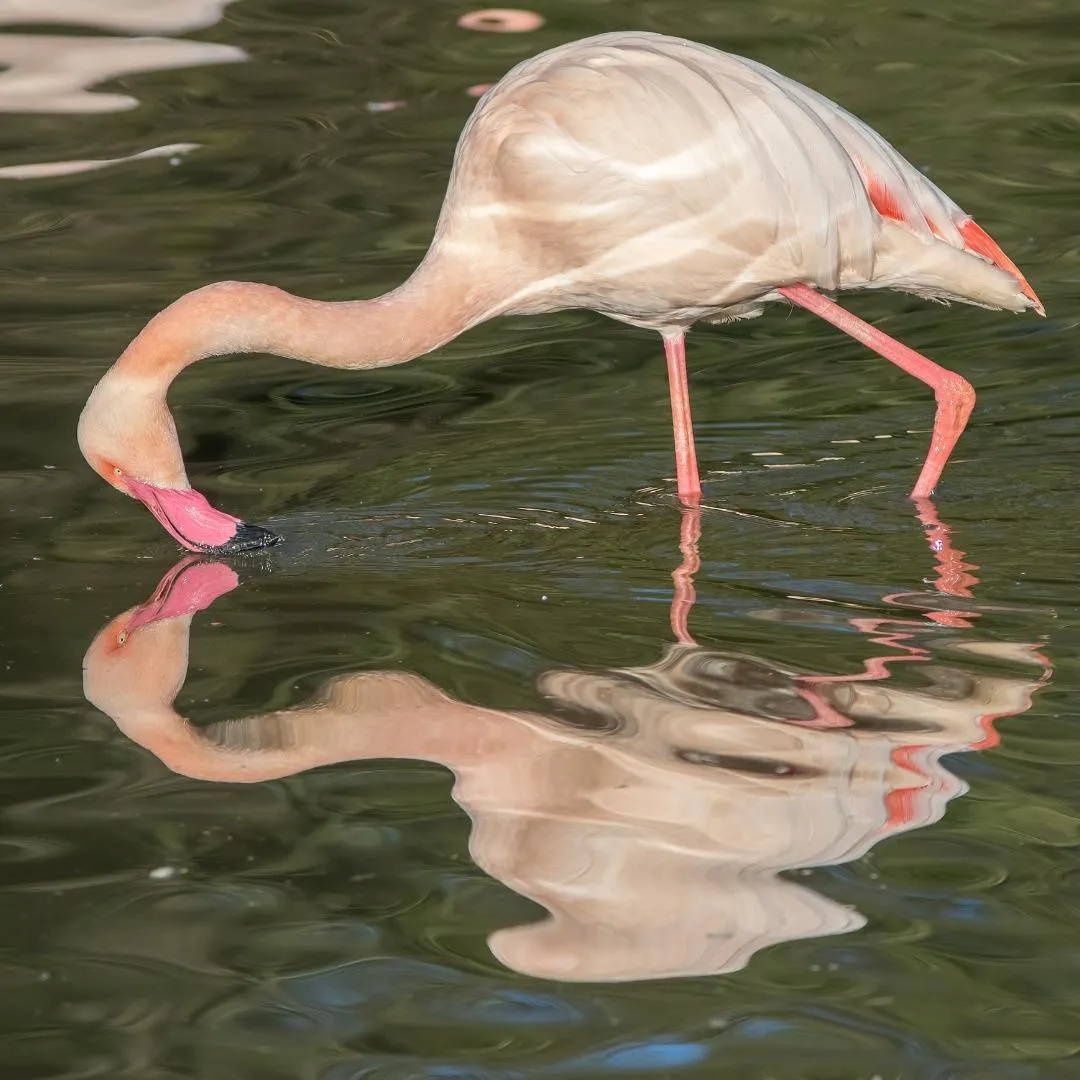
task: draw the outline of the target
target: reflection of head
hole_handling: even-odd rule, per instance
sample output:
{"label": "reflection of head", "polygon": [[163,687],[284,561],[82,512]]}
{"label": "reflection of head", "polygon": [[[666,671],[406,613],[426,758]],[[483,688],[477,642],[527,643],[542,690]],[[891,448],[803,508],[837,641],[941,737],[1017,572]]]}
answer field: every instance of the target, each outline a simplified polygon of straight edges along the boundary
{"label": "reflection of head", "polygon": [[887,834],[932,823],[964,788],[938,761],[946,753],[985,744],[990,718],[1023,712],[1047,664],[1026,647],[973,641],[967,649],[1010,663],[1039,666],[1035,675],[989,675],[946,665],[919,663],[926,684],[915,689],[892,684],[884,667],[874,676],[808,677],[755,657],[686,645],[673,646],[655,666],[605,672],[551,671],[539,683],[556,716],[489,709],[459,702],[413,674],[378,672],[338,677],[310,704],[194,729],[171,708],[185,675],[190,615],[236,584],[235,575],[220,564],[186,561],[168,576],[150,601],[111,622],[94,640],[85,659],[85,693],[129,735],[179,773],[205,779],[252,782],[287,775],[328,763],[379,757],[419,758],[444,764],[456,774],[454,797],[473,820],[470,850],[479,867],[550,912],[541,922],[496,931],[490,947],[505,964],[526,974],[569,980],[624,980],[733,971],[771,943],[856,930],[865,920],[856,912],[780,875],[783,870],[841,863],[857,858]]}

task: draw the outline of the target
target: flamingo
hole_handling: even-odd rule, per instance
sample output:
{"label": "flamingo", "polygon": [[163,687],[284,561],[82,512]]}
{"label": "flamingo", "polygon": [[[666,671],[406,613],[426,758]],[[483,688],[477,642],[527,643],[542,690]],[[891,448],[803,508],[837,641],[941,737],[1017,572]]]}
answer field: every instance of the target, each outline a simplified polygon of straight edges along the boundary
{"label": "flamingo", "polygon": [[400,287],[371,300],[319,303],[258,282],[217,282],[184,295],[152,319],[95,386],[79,420],[79,443],[88,464],[114,487],[142,501],[171,535],[186,549],[224,554],[276,544],[277,534],[216,509],[189,484],[166,395],[172,379],[200,357],[247,352],[272,353],[330,367],[368,369],[406,362],[497,316],[585,308],[661,334],[668,368],[679,498],[686,507],[700,506],[701,492],[686,373],[685,334],[694,322],[723,322],[759,315],[771,301],[785,301],[827,320],[935,390],[936,411],[931,443],[911,497],[930,496],[974,406],[974,389],[962,378],[859,319],[823,294],[857,288],[888,288],[929,298],[1020,312],[1044,308],[1021,272],[979,225],[866,124],[813,90],[754,61],[679,38],[644,32],[615,32],[563,44],[518,64],[482,97],[462,132],[432,244],[418,267]]}

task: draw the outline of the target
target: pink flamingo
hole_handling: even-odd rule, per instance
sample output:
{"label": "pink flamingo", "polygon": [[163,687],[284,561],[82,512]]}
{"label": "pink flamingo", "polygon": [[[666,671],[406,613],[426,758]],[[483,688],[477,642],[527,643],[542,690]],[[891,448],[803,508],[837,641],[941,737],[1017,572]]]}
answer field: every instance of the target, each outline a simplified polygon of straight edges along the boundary
{"label": "pink flamingo", "polygon": [[970,383],[848,313],[821,293],[858,288],[885,288],[1016,312],[1044,309],[1023,275],[977,223],[866,125],[827,99],[764,65],[685,40],[641,32],[608,33],[557,47],[516,66],[482,99],[463,130],[433,244],[412,276],[395,290],[371,300],[328,303],[301,298],[264,284],[221,281],[183,296],[151,320],[93,390],[79,422],[79,444],[90,465],[116,489],[143,501],[172,536],[187,549],[226,553],[274,544],[277,535],[215,509],[189,485],[165,394],[173,378],[198,358],[240,352],[274,353],[325,366],[366,369],[406,362],[497,316],[586,308],[662,334],[668,366],[679,496],[688,507],[701,501],[684,353],[685,332],[696,321],[719,322],[758,315],[768,301],[785,300],[823,318],[933,388],[937,405],[931,444],[912,496],[930,495],[974,405]]}

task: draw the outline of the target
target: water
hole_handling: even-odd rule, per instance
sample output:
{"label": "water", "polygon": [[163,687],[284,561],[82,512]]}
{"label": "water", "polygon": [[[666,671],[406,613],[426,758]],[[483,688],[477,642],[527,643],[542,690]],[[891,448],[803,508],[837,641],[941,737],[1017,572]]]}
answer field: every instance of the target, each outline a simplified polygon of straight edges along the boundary
{"label": "water", "polygon": [[[453,25],[464,6],[340,2],[0,3],[0,170],[4,263],[0,300],[3,684],[0,1023],[4,1080],[111,1077],[253,1080],[706,1078],[1051,1080],[1076,1076],[1080,799],[1074,691],[1078,654],[1076,444],[1076,13],[1065,3],[978,5],[544,4],[545,27],[520,36],[467,32]],[[928,390],[803,313],[694,333],[689,358],[707,506],[697,523],[675,507],[664,367],[654,337],[581,312],[489,324],[417,364],[358,376],[262,357],[198,364],[172,393],[193,480],[216,503],[286,534],[283,548],[233,565],[183,563],[150,516],[89,474],[74,443],[75,419],[92,384],[152,312],[209,279],[254,278],[327,299],[374,295],[403,279],[426,247],[472,87],[544,46],[621,26],[676,32],[754,56],[808,82],[869,120],[977,217],[1027,273],[1050,313],[1046,322],[889,296],[850,297],[851,308],[972,379],[980,404],[933,506],[906,501],[929,435]]]}

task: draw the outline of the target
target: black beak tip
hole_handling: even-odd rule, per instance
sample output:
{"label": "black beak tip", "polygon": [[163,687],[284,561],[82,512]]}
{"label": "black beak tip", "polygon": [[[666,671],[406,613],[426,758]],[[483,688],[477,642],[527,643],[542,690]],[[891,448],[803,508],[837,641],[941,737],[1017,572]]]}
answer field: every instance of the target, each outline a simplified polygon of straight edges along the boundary
{"label": "black beak tip", "polygon": [[284,540],[280,535],[262,526],[241,522],[232,538],[223,544],[205,549],[209,555],[229,555],[260,550],[279,544]]}

